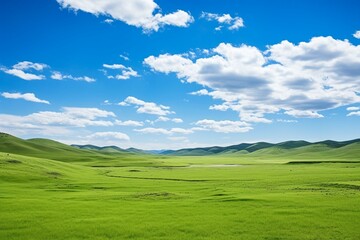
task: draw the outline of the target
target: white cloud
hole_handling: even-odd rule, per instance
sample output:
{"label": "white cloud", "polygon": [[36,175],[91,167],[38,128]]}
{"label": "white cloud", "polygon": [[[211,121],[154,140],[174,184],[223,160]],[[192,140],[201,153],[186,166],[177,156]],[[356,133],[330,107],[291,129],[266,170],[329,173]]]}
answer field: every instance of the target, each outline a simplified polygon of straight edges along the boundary
{"label": "white cloud", "polygon": [[124,65],[120,64],[103,64],[104,69],[105,68],[112,69],[124,69],[125,67]]}
{"label": "white cloud", "polygon": [[121,72],[121,74],[112,75],[108,75],[107,71],[105,70],[103,71],[106,76],[111,79],[114,78],[121,80],[125,80],[130,78],[131,77],[140,77],[140,75],[134,70],[130,67],[127,67],[121,64],[103,64],[103,67],[109,69],[116,70],[120,70]]}
{"label": "white cloud", "polygon": [[360,111],[354,111],[356,112],[351,112],[348,114],[346,115],[349,116],[360,116]]}
{"label": "white cloud", "polygon": [[324,116],[314,111],[308,110],[288,110],[290,111],[285,111],[284,113],[291,116],[298,118],[320,118],[324,117]]}
{"label": "white cloud", "polygon": [[238,30],[239,28],[244,27],[244,22],[242,18],[240,17],[231,17],[231,15],[229,14],[223,14],[223,15],[205,12],[202,12],[202,13],[200,17],[205,19],[208,21],[216,21],[221,25],[215,28],[216,31],[220,31],[225,25],[227,25],[229,30]]}
{"label": "white cloud", "polygon": [[128,96],[124,101],[119,103],[120,106],[126,106],[133,105],[137,108],[137,112],[139,113],[143,113],[155,115],[163,116],[174,113],[175,112],[168,110],[170,109],[168,106],[160,105],[157,104],[152,102],[146,102],[144,101],[131,96]]}
{"label": "white cloud", "polygon": [[48,136],[53,135],[64,135],[71,134],[71,131],[67,127],[61,126],[55,126],[43,125],[33,121],[26,116],[21,116],[5,114],[0,114],[0,131],[5,132],[11,134],[17,135],[36,134]]}
{"label": "white cloud", "polygon": [[76,127],[97,126],[101,126],[105,127],[114,125],[112,121],[99,119],[100,118],[104,118],[110,116],[116,116],[111,112],[109,112],[102,110],[94,108],[63,108],[61,112],[43,111],[31,114],[24,117],[24,120],[43,125],[60,125]]}
{"label": "white cloud", "polygon": [[171,121],[175,123],[182,123],[183,121],[182,119],[178,118],[172,118],[172,119],[167,117],[161,116],[157,118],[154,122],[166,122]]}
{"label": "white cloud", "polygon": [[193,133],[193,131],[192,129],[176,128],[172,128],[168,130],[163,128],[155,128],[149,127],[147,128],[139,129],[135,129],[134,131],[147,134],[162,134],[166,135],[179,134],[189,134]]}
{"label": "white cloud", "polygon": [[71,75],[64,75],[61,73],[57,71],[53,71],[55,72],[52,72],[51,78],[55,80],[61,80],[68,79],[77,81],[94,82],[95,82],[95,79],[92,78],[87,76],[78,77],[74,77]]}
{"label": "white cloud", "polygon": [[282,119],[278,119],[275,121],[285,123],[296,123],[299,121],[295,120]]}
{"label": "white cloud", "polygon": [[56,0],[63,8],[69,8],[75,11],[79,10],[96,15],[100,15],[109,16],[113,19],[122,21],[129,25],[142,28],[144,32],[154,31],[158,31],[160,27],[167,25],[181,27],[186,27],[194,21],[193,17],[188,13],[182,10],[178,10],[172,13],[163,15],[159,6],[152,0],[133,0],[129,1],[109,0],[104,0],[100,1],[96,0],[89,0],[85,1],[81,0]]}
{"label": "white cloud", "polygon": [[110,24],[114,22],[114,20],[112,19],[106,19],[105,18],[104,23],[106,23]]}
{"label": "white cloud", "polygon": [[360,39],[360,31],[356,31],[353,35],[354,38]]}
{"label": "white cloud", "polygon": [[60,72],[56,72],[56,71],[52,73],[51,78],[55,80],[63,80],[64,78],[64,77]]}
{"label": "white cloud", "polygon": [[185,134],[189,134],[193,133],[193,130],[192,129],[176,128],[171,128],[170,131],[172,133]]}
{"label": "white cloud", "polygon": [[349,107],[345,109],[348,111],[355,111],[360,110],[360,107]]}
{"label": "white cloud", "polygon": [[115,124],[107,118],[110,117],[115,117],[114,113],[95,108],[85,108],[63,107],[60,112],[46,111],[42,111],[23,116],[6,114],[0,114],[0,131],[16,134],[35,134],[48,136],[51,135],[69,135],[74,134],[72,129],[84,129],[89,126],[106,127],[112,126]]}
{"label": "white cloud", "polygon": [[166,122],[172,120],[170,118],[161,116],[154,121],[156,122]]}
{"label": "white cloud", "polygon": [[241,133],[250,131],[252,128],[248,123],[240,121],[234,121],[226,120],[218,121],[206,119],[202,119],[204,120],[197,121],[195,124],[201,128],[195,130],[210,130],[215,132],[226,133]]}
{"label": "white cloud", "polygon": [[45,68],[49,67],[48,65],[41,63],[35,63],[28,61],[23,61],[13,65],[13,67],[14,69],[25,70],[33,69],[37,71],[41,71]]}
{"label": "white cloud", "polygon": [[48,68],[49,66],[45,64],[41,63],[35,63],[28,61],[22,61],[12,66],[12,69],[8,69],[4,67],[1,67],[0,70],[6,73],[11,75],[16,76],[24,80],[29,80],[27,81],[34,80],[42,80],[46,77],[44,75],[40,75],[29,72],[24,72],[27,71],[32,71],[30,70],[37,71],[41,71],[45,68]]}
{"label": "white cloud", "polygon": [[115,120],[115,125],[124,126],[129,126],[140,127],[144,125],[144,123],[143,122],[130,120],[125,121]]}
{"label": "white cloud", "polygon": [[310,41],[294,44],[286,41],[270,46],[264,53],[255,47],[246,45],[234,46],[230,44],[222,43],[215,48],[211,50],[212,54],[206,57],[198,58],[194,60],[180,54],[165,54],[157,56],[150,56],[143,61],[154,70],[166,74],[175,73],[180,80],[192,83],[196,83],[211,90],[201,90],[190,94],[194,95],[207,95],[218,100],[223,100],[222,104],[210,106],[210,109],[223,111],[230,110],[238,112],[241,120],[247,122],[260,122],[267,123],[272,122],[264,116],[283,111],[287,114],[296,117],[307,117],[318,118],[324,116],[318,112],[360,102],[360,96],[356,93],[360,92],[360,47],[352,44],[346,40],[338,40],[331,37],[314,37]]}
{"label": "white cloud", "polygon": [[161,134],[168,135],[172,133],[168,130],[161,128],[155,128],[150,127],[146,128],[140,129],[135,129],[134,131],[147,134]]}
{"label": "white cloud", "polygon": [[23,93],[25,94],[19,93],[13,93],[3,92],[1,95],[6,98],[11,99],[22,99],[28,101],[40,103],[50,104],[49,101],[43,100],[40,99],[36,97],[34,93]]}
{"label": "white cloud", "polygon": [[108,100],[104,100],[102,104],[103,105],[112,105],[112,103]]}
{"label": "white cloud", "polygon": [[117,116],[114,113],[109,111],[103,110],[96,108],[90,108],[72,107],[62,107],[63,110],[67,115],[72,116],[88,119],[93,120],[97,118],[113,117]]}
{"label": "white cloud", "polygon": [[30,73],[25,73],[24,71],[17,69],[0,69],[3,71],[8,74],[21,78],[21,79],[30,81],[31,80],[42,80],[46,77],[45,76],[41,75],[38,75]]}
{"label": "white cloud", "polygon": [[170,120],[173,121],[175,123],[181,123],[184,121],[180,118],[174,118]]}
{"label": "white cloud", "polygon": [[202,89],[194,92],[189,93],[192,95],[199,95],[197,96],[209,95],[209,93],[206,89]]}
{"label": "white cloud", "polygon": [[99,139],[107,141],[110,140],[124,140],[128,141],[130,140],[129,136],[124,133],[118,132],[96,132],[86,137],[89,139]]}
{"label": "white cloud", "polygon": [[121,54],[120,53],[119,57],[126,61],[129,61],[130,60],[128,56]]}

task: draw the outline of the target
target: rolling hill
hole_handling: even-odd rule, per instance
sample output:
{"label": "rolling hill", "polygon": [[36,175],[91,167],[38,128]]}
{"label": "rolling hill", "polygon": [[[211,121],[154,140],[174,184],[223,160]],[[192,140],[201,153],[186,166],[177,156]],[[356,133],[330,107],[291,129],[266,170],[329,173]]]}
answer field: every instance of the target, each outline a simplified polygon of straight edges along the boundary
{"label": "rolling hill", "polygon": [[24,140],[5,133],[0,133],[0,152],[16,154],[27,156],[45,158],[56,160],[67,161],[77,161],[93,159],[112,159],[117,156],[122,156],[131,154],[132,153],[118,151],[114,153],[110,151],[102,151],[95,149],[81,149],[71,146],[55,141],[47,139],[40,139],[40,138]]}
{"label": "rolling hill", "polygon": [[360,159],[360,139],[356,139],[348,141],[341,141],[341,142],[329,140],[311,143],[306,141],[288,141],[274,144],[265,142],[249,143],[244,143],[223,147],[216,146],[212,147],[183,149],[177,150],[155,151],[143,150],[134,148],[124,149],[114,146],[109,146],[101,147],[93,145],[68,145],[52,140],[39,138],[24,140],[5,133],[0,133],[0,152],[17,154],[26,156],[37,157],[70,162],[72,161],[97,160],[109,160],[117,158],[124,158],[137,156],[141,155],[145,157],[150,154],[159,154],[167,156],[218,156],[216,155],[257,158],[277,158],[300,159],[320,159],[324,158],[331,159]]}
{"label": "rolling hill", "polygon": [[286,156],[291,157],[304,155],[311,156],[309,155],[323,154],[333,156],[347,156],[349,151],[353,152],[353,156],[360,156],[360,139],[353,140],[340,142],[329,140],[311,143],[306,141],[288,141],[275,144],[266,142],[250,143],[241,143],[241,144],[224,147],[214,146],[215,147],[197,148],[192,148],[166,151],[161,154],[176,156],[204,156],[222,154],[229,154],[234,155],[246,154],[249,156]]}

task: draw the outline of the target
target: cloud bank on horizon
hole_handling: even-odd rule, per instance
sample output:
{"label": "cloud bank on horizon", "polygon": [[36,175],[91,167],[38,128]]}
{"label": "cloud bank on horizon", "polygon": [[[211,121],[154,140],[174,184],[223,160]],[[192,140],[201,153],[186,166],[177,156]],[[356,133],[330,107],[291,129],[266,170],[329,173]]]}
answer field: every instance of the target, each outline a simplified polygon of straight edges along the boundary
{"label": "cloud bank on horizon", "polygon": [[[360,123],[360,26],[350,28],[350,24],[360,17],[350,7],[338,1],[338,24],[329,31],[326,24],[306,25],[308,29],[298,29],[296,33],[291,30],[290,21],[299,24],[300,19],[288,19],[289,25],[282,25],[285,15],[262,15],[254,10],[259,6],[255,3],[221,5],[200,0],[196,6],[184,3],[147,0],[118,1],[114,0],[55,0],[47,8],[54,12],[53,16],[45,15],[45,10],[32,6],[31,11],[38,14],[44,22],[40,23],[24,14],[16,13],[22,20],[13,22],[17,27],[14,34],[9,36],[7,47],[0,46],[6,56],[0,59],[0,80],[1,92],[0,130],[24,137],[48,137],[68,143],[111,145],[152,149],[161,149],[230,144],[248,141],[278,141],[301,138],[311,140],[357,138],[360,131],[353,128]],[[30,34],[28,47],[18,51],[15,37],[28,28],[23,23],[27,20],[40,34]],[[318,19],[316,8],[308,10],[306,18]],[[65,22],[71,19],[74,25],[64,29]],[[57,29],[44,28],[43,24],[53,24]],[[294,12],[302,10],[289,6],[282,6]],[[44,42],[43,36],[47,36],[53,40]],[[279,6],[269,6],[274,12]],[[273,16],[273,23],[268,21],[268,16]],[[264,31],[268,33],[268,39],[263,38]],[[308,6],[304,2],[299,8]],[[2,28],[5,35],[9,30]],[[324,14],[327,21],[333,21]],[[348,18],[339,18],[347,14]],[[265,31],[270,26],[274,29]]]}

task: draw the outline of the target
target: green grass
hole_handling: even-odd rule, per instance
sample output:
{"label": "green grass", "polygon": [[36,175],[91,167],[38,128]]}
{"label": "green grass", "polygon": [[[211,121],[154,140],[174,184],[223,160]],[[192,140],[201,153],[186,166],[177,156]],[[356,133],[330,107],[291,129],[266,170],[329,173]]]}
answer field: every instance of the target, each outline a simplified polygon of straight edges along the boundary
{"label": "green grass", "polygon": [[[168,157],[152,155],[117,154],[106,154],[88,151],[77,153],[62,149],[62,156],[48,152],[42,158],[25,156],[25,150],[19,155],[12,153],[0,153],[0,239],[10,240],[15,239],[53,240],[60,239],[224,239],[259,239],[270,240],[291,239],[328,240],[360,239],[359,221],[360,217],[360,164],[359,145],[346,145],[346,150],[328,149],[320,154],[317,148],[325,149],[323,145],[287,152],[265,149],[250,154],[232,154],[197,157]],[[214,165],[238,164],[238,167],[214,166]],[[36,156],[34,150],[30,149],[31,156]],[[55,144],[51,149],[59,149],[59,145]],[[289,161],[299,163],[288,165]]]}

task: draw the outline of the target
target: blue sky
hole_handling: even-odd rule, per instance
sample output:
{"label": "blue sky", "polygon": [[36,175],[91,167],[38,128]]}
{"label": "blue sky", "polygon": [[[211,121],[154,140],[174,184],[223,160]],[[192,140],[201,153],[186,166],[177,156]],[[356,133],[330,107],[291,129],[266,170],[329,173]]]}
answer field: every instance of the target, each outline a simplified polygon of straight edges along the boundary
{"label": "blue sky", "polygon": [[360,4],[357,0],[337,1],[276,1],[142,0],[123,1],[117,0],[41,0],[29,1],[13,0],[0,2],[0,130],[24,138],[43,137],[58,140],[66,143],[110,145],[148,149],[174,149],[188,147],[237,144],[243,142],[267,141],[272,142],[301,139],[315,141],[327,139],[342,140],[358,138],[360,133]]}

